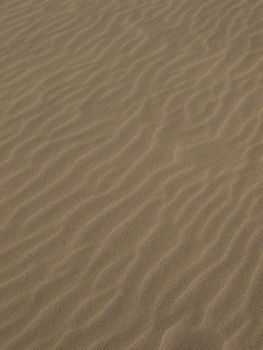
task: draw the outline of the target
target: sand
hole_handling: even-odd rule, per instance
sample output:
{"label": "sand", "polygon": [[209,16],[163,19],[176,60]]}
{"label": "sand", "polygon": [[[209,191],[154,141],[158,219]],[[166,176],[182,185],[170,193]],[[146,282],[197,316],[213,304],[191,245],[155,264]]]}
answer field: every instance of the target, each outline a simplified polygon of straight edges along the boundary
{"label": "sand", "polygon": [[263,350],[263,34],[263,0],[0,0],[0,319],[0,350]]}

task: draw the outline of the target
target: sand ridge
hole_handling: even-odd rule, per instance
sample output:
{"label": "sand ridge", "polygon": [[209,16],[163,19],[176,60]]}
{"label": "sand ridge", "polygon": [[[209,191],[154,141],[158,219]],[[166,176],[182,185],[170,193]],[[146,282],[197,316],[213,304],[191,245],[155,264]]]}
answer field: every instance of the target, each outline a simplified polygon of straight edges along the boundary
{"label": "sand ridge", "polygon": [[263,149],[262,145],[263,125],[263,0],[124,0],[24,0],[0,0],[0,7],[0,261],[0,350],[263,350],[262,258]]}

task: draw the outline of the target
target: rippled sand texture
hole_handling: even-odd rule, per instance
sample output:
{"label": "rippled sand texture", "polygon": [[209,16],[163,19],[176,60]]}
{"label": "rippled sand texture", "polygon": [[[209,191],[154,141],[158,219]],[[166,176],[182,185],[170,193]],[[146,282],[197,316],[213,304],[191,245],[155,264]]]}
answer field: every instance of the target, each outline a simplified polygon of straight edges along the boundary
{"label": "rippled sand texture", "polygon": [[263,0],[1,0],[0,5],[1,88],[0,125],[0,350],[263,350],[263,35]]}

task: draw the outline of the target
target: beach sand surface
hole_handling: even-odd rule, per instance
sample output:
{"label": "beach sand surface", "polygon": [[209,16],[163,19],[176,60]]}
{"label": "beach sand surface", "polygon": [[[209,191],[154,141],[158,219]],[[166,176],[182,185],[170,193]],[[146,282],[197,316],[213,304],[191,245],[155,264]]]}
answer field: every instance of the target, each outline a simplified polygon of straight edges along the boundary
{"label": "beach sand surface", "polygon": [[0,350],[263,350],[263,26],[263,0],[0,0]]}

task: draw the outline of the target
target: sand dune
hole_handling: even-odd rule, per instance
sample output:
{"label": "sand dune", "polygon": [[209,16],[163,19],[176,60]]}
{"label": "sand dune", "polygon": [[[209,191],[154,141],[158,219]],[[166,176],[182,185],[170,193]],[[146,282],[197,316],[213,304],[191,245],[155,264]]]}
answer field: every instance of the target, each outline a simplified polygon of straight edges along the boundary
{"label": "sand dune", "polygon": [[263,343],[263,84],[263,0],[55,0],[0,0],[0,7],[0,98],[0,350],[263,350]]}

